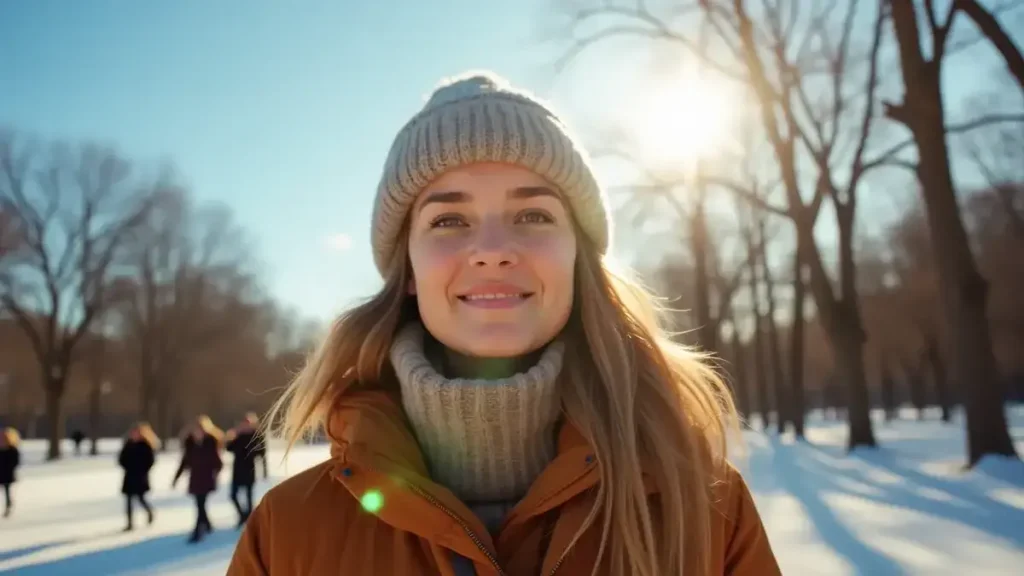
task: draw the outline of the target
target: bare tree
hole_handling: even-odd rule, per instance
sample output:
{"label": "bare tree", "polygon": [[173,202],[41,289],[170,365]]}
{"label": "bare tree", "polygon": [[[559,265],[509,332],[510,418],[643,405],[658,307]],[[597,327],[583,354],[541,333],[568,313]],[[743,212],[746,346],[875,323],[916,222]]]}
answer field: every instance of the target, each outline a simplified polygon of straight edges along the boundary
{"label": "bare tree", "polygon": [[181,379],[197,356],[217,340],[242,329],[246,319],[237,312],[245,306],[254,282],[246,268],[250,263],[241,243],[240,231],[231,224],[229,214],[223,209],[195,210],[186,191],[172,185],[167,178],[157,194],[159,201],[148,219],[145,234],[136,244],[131,256],[135,279],[129,291],[131,295],[122,308],[124,331],[130,335],[139,372],[140,392],[139,417],[155,423],[162,434],[172,434],[173,392],[182,385]]}
{"label": "bare tree", "polygon": [[766,325],[768,344],[769,365],[771,370],[776,409],[776,430],[778,434],[783,434],[790,419],[789,410],[789,392],[782,366],[782,355],[777,316],[775,283],[769,262],[766,244],[763,240],[766,236],[764,215],[758,218],[758,234],[762,240],[760,244],[760,267],[761,277],[765,291],[766,305]]}
{"label": "bare tree", "polygon": [[790,416],[796,438],[804,439],[805,417],[806,411],[804,390],[805,368],[805,329],[806,325],[805,314],[805,303],[806,291],[805,268],[799,245],[794,252],[793,261],[794,265],[792,283],[793,287],[792,320],[790,347],[790,395],[791,405]]}
{"label": "bare tree", "polygon": [[17,226],[19,222],[14,213],[0,204],[0,268],[5,256],[13,255],[23,244],[20,240],[21,235]]}
{"label": "bare tree", "polygon": [[[808,17],[797,18],[799,2],[765,2],[753,16],[742,0],[712,2],[703,0],[688,7],[677,5],[671,14],[654,14],[645,3],[589,5],[575,12],[576,30],[586,30],[602,19],[617,22],[576,38],[567,58],[606,37],[628,34],[674,43],[696,54],[695,45],[679,21],[684,13],[697,14],[716,31],[715,44],[725,56],[710,52],[706,63],[726,76],[742,81],[755,95],[764,132],[770,144],[787,205],[780,208],[752,195],[747,187],[717,177],[709,180],[759,203],[761,207],[793,220],[810,275],[810,286],[820,317],[836,351],[837,375],[849,397],[849,447],[876,444],[868,412],[868,397],[863,364],[864,332],[857,307],[853,237],[857,190],[867,172],[892,160],[895,151],[887,150],[872,157],[866,154],[875,124],[875,93],[878,82],[878,62],[885,14],[879,10],[869,28],[867,48],[863,50],[852,40],[858,13],[855,2],[838,19],[833,16],[837,2],[817,3]],[[819,210],[826,198],[834,205],[839,233],[838,289],[834,286],[812,234]],[[794,30],[798,22],[804,31]]]}
{"label": "bare tree", "polygon": [[[1022,93],[1024,93],[1024,55],[1007,30],[1004,29],[998,19],[994,10],[990,10],[977,0],[952,0],[950,11],[962,10],[966,16],[972,20],[984,37],[988,39],[997,50],[1003,58],[1007,68],[1018,84]],[[934,13],[931,1],[928,1],[926,9],[929,13]],[[1019,0],[1013,4],[1020,4]]]}
{"label": "bare tree", "polygon": [[[919,179],[935,253],[942,256],[936,259],[943,317],[952,340],[953,376],[962,388],[967,422],[967,449],[968,465],[972,466],[987,454],[1017,456],[1009,434],[987,315],[988,284],[978,270],[959,208],[951,171],[946,116],[941,87],[941,71],[950,29],[958,12],[959,2],[952,2],[944,18],[939,16],[932,1],[925,1],[923,19],[919,19],[919,5],[913,2],[884,0],[879,4],[892,10],[892,21],[899,52],[904,91],[903,103],[888,103],[885,108],[886,116],[910,130],[919,155],[914,168]],[[919,21],[926,21],[930,57],[926,56]]]}
{"label": "bare tree", "polygon": [[[1012,231],[1020,239],[1024,240],[1024,122],[1016,124],[1007,124],[999,125],[962,139],[965,150],[999,202]],[[976,106],[981,108],[1000,107],[1002,98],[998,97],[980,98]]]}
{"label": "bare tree", "polygon": [[11,262],[5,262],[0,275],[0,304],[15,320],[31,342],[44,389],[49,441],[47,459],[59,459],[63,424],[62,403],[74,350],[99,315],[108,307],[113,279],[123,272],[121,268],[123,252],[149,211],[150,201],[146,191],[132,181],[130,163],[111,150],[92,145],[73,147],[57,143],[45,154],[30,143],[22,144],[10,133],[0,134],[0,207],[15,220],[23,245]]}

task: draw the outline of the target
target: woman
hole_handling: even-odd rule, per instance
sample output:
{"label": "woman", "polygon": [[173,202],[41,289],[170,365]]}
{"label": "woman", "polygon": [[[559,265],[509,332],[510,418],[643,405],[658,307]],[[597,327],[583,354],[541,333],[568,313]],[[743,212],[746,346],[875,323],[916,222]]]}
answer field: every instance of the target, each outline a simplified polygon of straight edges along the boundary
{"label": "woman", "polygon": [[323,425],[332,443],[332,459],[281,483],[266,494],[248,522],[228,570],[232,576],[318,573],[488,575],[510,574],[769,575],[780,573],[750,495],[738,473],[725,460],[725,440],[737,417],[727,388],[697,354],[670,342],[658,325],[649,296],[633,283],[611,272],[602,261],[610,238],[605,202],[582,151],[550,109],[489,74],[454,79],[436,90],[421,112],[401,129],[389,154],[374,205],[371,245],[385,285],[375,297],[339,317],[326,339],[268,417],[291,443]]}
{"label": "woman", "polygon": [[7,426],[0,434],[0,486],[3,486],[5,501],[4,518],[9,517],[13,510],[13,503],[11,493],[11,486],[16,480],[15,472],[20,463],[20,454],[18,447],[20,440],[20,436],[16,429]]}
{"label": "woman", "polygon": [[[258,457],[261,461],[264,480],[268,477],[268,468],[264,442],[259,438],[256,429],[259,419],[257,414],[249,412],[237,427],[230,430],[227,434],[227,443],[226,450],[234,455],[233,459],[231,485],[231,499],[239,516],[238,527],[243,526],[252,512],[253,504],[253,489],[256,479],[255,461]],[[238,497],[240,492],[244,492],[246,507],[242,506]]]}
{"label": "woman", "polygon": [[216,490],[217,477],[222,467],[220,452],[223,435],[222,431],[213,424],[209,417],[202,415],[197,420],[184,440],[184,446],[181,463],[174,477],[172,489],[185,470],[189,471],[188,492],[193,496],[197,511],[197,518],[194,530],[188,542],[196,543],[213,530],[206,509],[206,502],[208,495]]}
{"label": "woman", "polygon": [[150,471],[155,462],[155,452],[160,448],[160,441],[148,423],[143,422],[138,424],[130,430],[118,458],[119,464],[125,472],[122,485],[122,492],[125,496],[127,521],[125,532],[133,530],[133,500],[137,500],[146,512],[148,526],[154,522],[154,511],[144,497],[150,491],[149,475]]}

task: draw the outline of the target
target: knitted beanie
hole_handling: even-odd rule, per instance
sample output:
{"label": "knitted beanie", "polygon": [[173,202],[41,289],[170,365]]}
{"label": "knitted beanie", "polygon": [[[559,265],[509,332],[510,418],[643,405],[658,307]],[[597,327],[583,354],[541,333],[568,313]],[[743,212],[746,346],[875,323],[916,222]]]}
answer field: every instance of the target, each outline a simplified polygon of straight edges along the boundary
{"label": "knitted beanie", "polygon": [[443,173],[456,167],[483,162],[500,162],[523,167],[547,179],[566,199],[577,224],[603,255],[609,246],[610,225],[602,192],[590,168],[587,156],[555,113],[531,95],[512,87],[503,79],[489,72],[466,74],[444,82],[435,90],[422,110],[399,131],[387,157],[374,204],[371,231],[371,243],[377,268],[383,276],[390,266],[405,219],[418,194]]}

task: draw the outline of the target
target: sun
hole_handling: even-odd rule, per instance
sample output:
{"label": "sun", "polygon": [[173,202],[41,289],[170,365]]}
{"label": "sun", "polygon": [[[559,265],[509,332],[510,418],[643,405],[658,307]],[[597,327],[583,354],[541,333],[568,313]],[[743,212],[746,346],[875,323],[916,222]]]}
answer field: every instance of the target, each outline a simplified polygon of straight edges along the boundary
{"label": "sun", "polygon": [[690,67],[673,76],[662,75],[641,89],[641,93],[632,104],[626,119],[627,131],[635,147],[638,160],[648,168],[659,172],[672,171],[690,172],[699,160],[711,158],[725,146],[731,138],[740,104],[735,92],[724,82]]}

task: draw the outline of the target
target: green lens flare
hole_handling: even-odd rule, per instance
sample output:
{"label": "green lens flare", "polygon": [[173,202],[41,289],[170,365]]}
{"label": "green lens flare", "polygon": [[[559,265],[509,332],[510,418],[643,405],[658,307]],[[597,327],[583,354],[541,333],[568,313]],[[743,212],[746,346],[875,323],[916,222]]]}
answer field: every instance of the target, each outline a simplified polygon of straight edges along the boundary
{"label": "green lens flare", "polygon": [[377,490],[370,490],[363,495],[361,499],[361,504],[364,510],[371,513],[376,513],[383,507],[384,501],[383,495]]}

